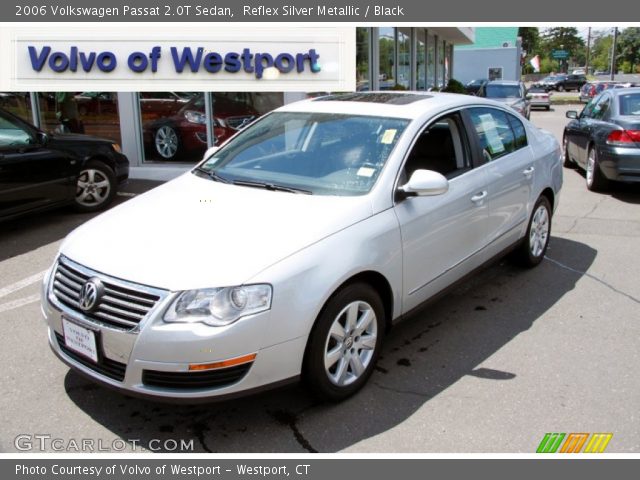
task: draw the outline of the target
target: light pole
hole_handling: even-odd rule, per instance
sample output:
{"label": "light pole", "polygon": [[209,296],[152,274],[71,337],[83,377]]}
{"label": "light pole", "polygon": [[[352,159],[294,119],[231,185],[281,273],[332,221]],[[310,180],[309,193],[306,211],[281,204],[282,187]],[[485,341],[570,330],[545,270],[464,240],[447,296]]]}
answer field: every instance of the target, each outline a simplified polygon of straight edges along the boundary
{"label": "light pole", "polygon": [[610,79],[612,82],[615,78],[616,58],[616,51],[618,31],[617,27],[614,27],[614,32],[612,46],[611,54],[610,69]]}

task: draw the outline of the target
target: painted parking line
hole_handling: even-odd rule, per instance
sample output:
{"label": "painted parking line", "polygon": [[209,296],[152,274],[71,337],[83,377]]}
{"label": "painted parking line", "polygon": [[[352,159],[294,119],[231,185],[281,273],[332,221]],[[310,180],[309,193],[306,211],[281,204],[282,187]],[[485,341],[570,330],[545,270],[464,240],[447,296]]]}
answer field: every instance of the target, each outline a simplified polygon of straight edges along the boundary
{"label": "painted parking line", "polygon": [[0,305],[0,313],[1,313],[21,307],[38,301],[40,300],[40,294],[33,294],[33,295],[5,303]]}
{"label": "painted parking line", "polygon": [[0,298],[4,297],[13,293],[14,292],[33,284],[42,280],[46,272],[46,270],[40,272],[18,281],[5,287],[0,288]]}

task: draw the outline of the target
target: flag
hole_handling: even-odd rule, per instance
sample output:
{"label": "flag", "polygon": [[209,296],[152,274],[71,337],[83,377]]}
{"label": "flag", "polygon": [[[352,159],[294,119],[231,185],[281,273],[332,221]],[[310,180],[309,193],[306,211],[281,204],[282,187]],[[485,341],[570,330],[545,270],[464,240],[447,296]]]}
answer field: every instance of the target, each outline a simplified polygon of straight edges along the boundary
{"label": "flag", "polygon": [[540,71],[540,59],[538,55],[537,55],[532,58],[531,58],[529,63],[530,63],[536,73]]}

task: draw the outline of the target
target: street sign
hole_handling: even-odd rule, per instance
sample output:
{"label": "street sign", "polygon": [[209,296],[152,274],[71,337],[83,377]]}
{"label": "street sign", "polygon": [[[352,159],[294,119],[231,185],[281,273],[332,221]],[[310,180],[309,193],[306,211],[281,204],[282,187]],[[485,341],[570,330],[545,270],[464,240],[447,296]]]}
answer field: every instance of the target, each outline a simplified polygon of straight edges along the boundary
{"label": "street sign", "polygon": [[551,54],[553,58],[558,59],[565,59],[569,57],[569,52],[565,50],[552,50]]}

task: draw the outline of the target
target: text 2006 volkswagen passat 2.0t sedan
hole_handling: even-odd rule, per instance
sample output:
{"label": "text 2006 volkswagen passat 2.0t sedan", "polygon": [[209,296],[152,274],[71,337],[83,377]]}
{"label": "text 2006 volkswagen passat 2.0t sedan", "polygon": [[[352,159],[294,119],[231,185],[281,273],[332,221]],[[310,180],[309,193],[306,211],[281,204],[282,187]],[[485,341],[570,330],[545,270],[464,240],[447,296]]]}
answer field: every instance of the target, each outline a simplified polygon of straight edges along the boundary
{"label": "text 2006 volkswagen passat 2.0t sedan", "polygon": [[465,275],[511,248],[524,265],[533,266],[543,260],[562,181],[561,152],[557,141],[502,104],[463,95],[370,92],[323,97],[284,106],[243,129],[191,171],[84,224],[68,236],[43,284],[43,312],[48,323],[50,347],[62,361],[94,380],[127,393],[172,400],[219,399],[302,378],[318,396],[336,401],[361,389],[372,372],[387,329],[406,314]]}

